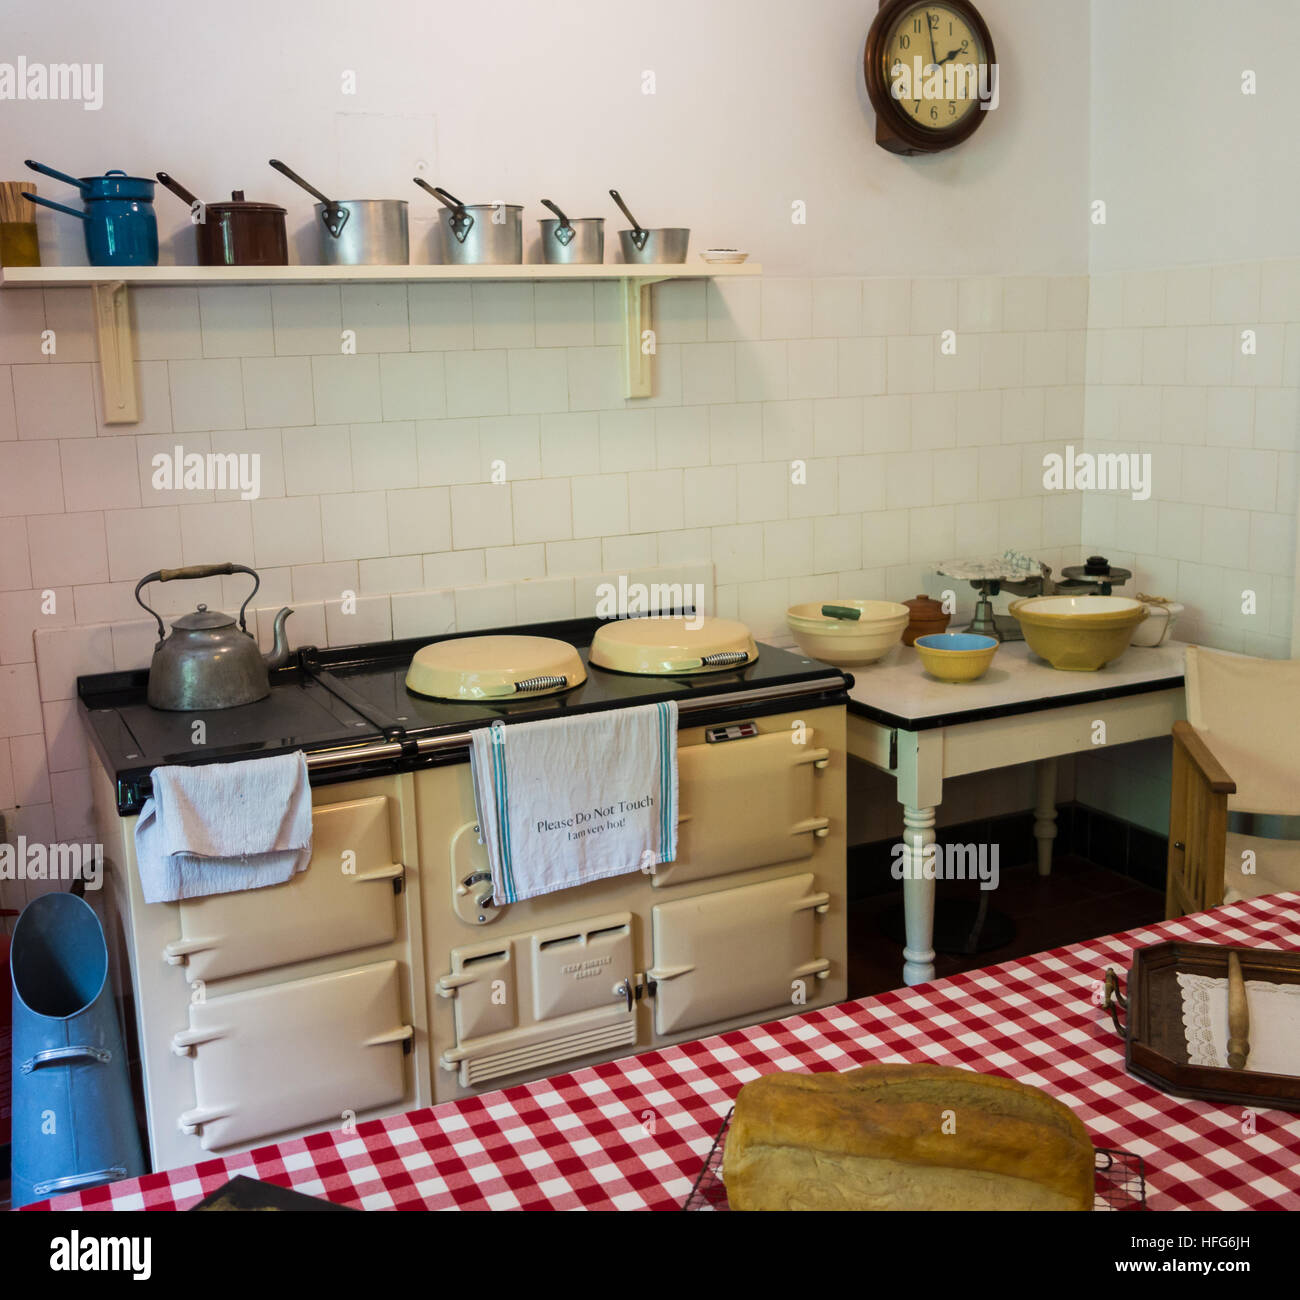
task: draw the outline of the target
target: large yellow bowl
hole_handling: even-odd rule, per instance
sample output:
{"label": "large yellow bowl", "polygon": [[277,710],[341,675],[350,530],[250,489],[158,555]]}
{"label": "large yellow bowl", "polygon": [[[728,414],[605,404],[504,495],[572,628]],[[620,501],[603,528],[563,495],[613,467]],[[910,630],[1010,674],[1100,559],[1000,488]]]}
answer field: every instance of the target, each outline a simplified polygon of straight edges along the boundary
{"label": "large yellow bowl", "polygon": [[940,680],[952,683],[960,683],[978,680],[988,670],[999,647],[999,642],[994,638],[975,634],[943,632],[924,635],[915,640],[914,647],[926,671]]}
{"label": "large yellow bowl", "polygon": [[1122,655],[1129,646],[1134,630],[1148,615],[1147,607],[1137,600],[1111,596],[1041,596],[1012,601],[1008,610],[1019,622],[1030,649],[1058,669],[1072,671],[1095,671]]}
{"label": "large yellow bowl", "polygon": [[[801,651],[808,656],[839,666],[850,666],[870,663],[879,659],[898,643],[910,619],[910,610],[902,603],[877,600],[854,600],[837,598],[833,601],[797,604],[787,610],[787,622]],[[861,611],[858,619],[834,619],[821,614],[822,603],[852,607]]]}

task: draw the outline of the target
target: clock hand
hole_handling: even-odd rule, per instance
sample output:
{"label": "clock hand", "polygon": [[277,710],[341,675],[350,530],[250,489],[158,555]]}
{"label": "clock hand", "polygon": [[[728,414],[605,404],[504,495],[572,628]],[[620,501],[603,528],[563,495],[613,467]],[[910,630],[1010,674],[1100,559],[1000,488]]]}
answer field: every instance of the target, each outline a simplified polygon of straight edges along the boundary
{"label": "clock hand", "polygon": [[963,47],[959,47],[948,53],[942,60],[938,60],[939,64],[944,64],[959,54],[965,52]]}
{"label": "clock hand", "polygon": [[927,30],[931,46],[933,64],[939,64],[934,42],[934,26],[932,18],[928,10],[926,15]]}

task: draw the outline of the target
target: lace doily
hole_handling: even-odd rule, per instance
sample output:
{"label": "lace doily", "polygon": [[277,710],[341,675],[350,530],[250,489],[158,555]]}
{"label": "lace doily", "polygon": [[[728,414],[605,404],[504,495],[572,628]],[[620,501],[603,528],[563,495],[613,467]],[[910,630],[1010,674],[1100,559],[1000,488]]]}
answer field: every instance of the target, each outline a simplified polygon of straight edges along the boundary
{"label": "lace doily", "polygon": [[[1300,984],[1277,984],[1249,979],[1245,983],[1250,1021],[1249,1035],[1250,1051],[1246,1069],[1255,1072],[1300,1076]],[[1177,977],[1182,994],[1183,1020],[1189,1064],[1227,1068],[1228,1006],[1228,980],[1179,971]]]}

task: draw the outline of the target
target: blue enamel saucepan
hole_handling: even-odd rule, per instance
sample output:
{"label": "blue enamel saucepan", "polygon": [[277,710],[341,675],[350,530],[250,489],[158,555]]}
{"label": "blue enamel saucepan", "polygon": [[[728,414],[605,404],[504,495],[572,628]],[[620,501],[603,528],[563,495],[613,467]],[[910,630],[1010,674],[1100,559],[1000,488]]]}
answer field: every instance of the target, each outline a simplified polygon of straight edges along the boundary
{"label": "blue enamel saucepan", "polygon": [[33,194],[25,194],[30,201],[78,218],[84,223],[85,239],[89,263],[99,266],[155,266],[158,261],[158,235],[153,203],[155,184],[153,180],[128,176],[116,168],[102,176],[75,178],[28,159],[25,163],[30,169],[76,187],[85,205],[84,212]]}

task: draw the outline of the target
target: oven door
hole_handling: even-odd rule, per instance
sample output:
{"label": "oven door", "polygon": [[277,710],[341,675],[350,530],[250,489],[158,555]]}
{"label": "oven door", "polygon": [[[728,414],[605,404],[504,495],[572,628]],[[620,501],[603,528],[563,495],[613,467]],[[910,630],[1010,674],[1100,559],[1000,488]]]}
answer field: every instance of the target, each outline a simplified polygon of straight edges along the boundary
{"label": "oven door", "polygon": [[655,1033],[667,1036],[768,1011],[777,1017],[815,999],[809,983],[826,975],[832,964],[822,951],[820,917],[828,911],[831,896],[816,890],[812,873],[805,873],[660,904],[653,906],[653,967],[646,973],[654,983]]}
{"label": "oven door", "polygon": [[400,1101],[406,1095],[404,1053],[414,1030],[402,1020],[398,963],[389,961],[203,1000],[189,1006],[189,1028],[173,1035],[173,1052],[192,1057],[195,1106],[178,1117],[182,1131],[200,1134],[203,1148],[217,1150],[315,1124],[330,1122]]}
{"label": "oven door", "polygon": [[625,912],[586,918],[562,925],[455,949],[451,955],[451,970],[436,982],[438,994],[454,999],[456,1043],[441,1054],[442,1068],[457,1071],[462,1088],[524,1072],[536,1072],[559,1062],[636,1042],[636,1018],[632,997],[627,991],[634,968],[633,916]]}
{"label": "oven door", "polygon": [[170,965],[186,964],[188,981],[209,981],[393,941],[398,931],[397,893],[404,870],[392,851],[389,797],[383,795],[313,807],[312,856],[307,868],[282,885],[188,899],[177,903],[182,938],[164,946],[163,957]]}
{"label": "oven door", "polygon": [[818,814],[819,785],[831,755],[818,745],[810,727],[758,733],[756,723],[727,727],[710,727],[698,732],[699,742],[679,745],[679,829],[676,861],[656,867],[652,881],[656,889],[773,864],[810,859],[819,840],[828,834],[829,818]]}

